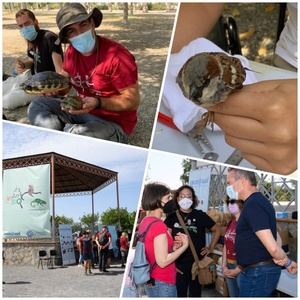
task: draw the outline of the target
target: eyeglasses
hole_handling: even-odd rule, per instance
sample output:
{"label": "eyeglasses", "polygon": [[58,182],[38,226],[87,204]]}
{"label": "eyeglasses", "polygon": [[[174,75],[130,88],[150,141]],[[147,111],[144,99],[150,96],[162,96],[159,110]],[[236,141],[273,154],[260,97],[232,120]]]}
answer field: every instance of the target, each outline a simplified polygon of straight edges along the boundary
{"label": "eyeglasses", "polygon": [[229,203],[232,204],[237,203],[237,200],[233,199],[229,199],[231,200],[226,200],[226,204],[228,205]]}

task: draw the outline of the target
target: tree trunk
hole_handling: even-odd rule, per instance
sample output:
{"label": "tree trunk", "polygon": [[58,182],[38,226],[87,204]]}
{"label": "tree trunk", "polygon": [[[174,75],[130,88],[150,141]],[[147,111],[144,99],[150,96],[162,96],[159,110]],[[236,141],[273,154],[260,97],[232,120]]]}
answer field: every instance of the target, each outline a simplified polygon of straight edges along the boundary
{"label": "tree trunk", "polygon": [[13,11],[13,5],[10,1],[8,4],[10,13],[14,12]]}
{"label": "tree trunk", "polygon": [[123,19],[122,23],[126,25],[130,24],[129,23],[128,18],[128,4],[129,3],[125,2],[123,8]]}
{"label": "tree trunk", "polygon": [[145,13],[148,13],[148,4],[147,3],[143,3],[143,10],[141,10]]}
{"label": "tree trunk", "polygon": [[132,1],[130,4],[130,16],[133,16],[133,12],[134,8]]}

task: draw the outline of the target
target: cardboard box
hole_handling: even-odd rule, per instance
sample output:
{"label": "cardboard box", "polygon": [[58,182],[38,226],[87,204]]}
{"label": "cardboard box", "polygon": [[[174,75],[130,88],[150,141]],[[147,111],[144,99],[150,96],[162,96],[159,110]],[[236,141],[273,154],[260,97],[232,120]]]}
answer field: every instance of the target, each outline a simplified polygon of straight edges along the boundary
{"label": "cardboard box", "polygon": [[228,295],[228,290],[225,278],[223,277],[218,276],[216,281],[215,286],[216,291],[220,293],[223,297],[228,297],[229,293]]}

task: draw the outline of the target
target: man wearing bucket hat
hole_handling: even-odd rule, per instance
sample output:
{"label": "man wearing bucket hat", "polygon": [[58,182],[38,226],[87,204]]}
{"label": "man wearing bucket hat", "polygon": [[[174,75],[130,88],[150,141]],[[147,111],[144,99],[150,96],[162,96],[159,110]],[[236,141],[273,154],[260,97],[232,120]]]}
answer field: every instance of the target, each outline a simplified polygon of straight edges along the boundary
{"label": "man wearing bucket hat", "polygon": [[64,60],[64,68],[66,76],[70,76],[72,84],[82,101],[82,108],[78,110],[62,110],[58,99],[51,97],[38,97],[34,99],[29,107],[28,114],[31,123],[38,126],[61,130],[77,134],[126,143],[137,122],[137,109],[140,101],[139,96],[137,69],[134,57],[126,48],[116,42],[96,34],[95,28],[99,27],[102,21],[102,12],[95,7],[89,14],[81,3],[68,3],[57,13],[56,20],[59,30],[58,38],[56,43],[70,43],[65,53]]}

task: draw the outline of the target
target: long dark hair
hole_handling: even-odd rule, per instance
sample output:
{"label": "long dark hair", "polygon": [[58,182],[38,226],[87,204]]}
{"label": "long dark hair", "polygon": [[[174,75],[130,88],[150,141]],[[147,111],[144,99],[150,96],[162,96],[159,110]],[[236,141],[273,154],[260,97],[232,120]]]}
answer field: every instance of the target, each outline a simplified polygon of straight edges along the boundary
{"label": "long dark hair", "polygon": [[199,201],[197,197],[193,188],[194,187],[192,187],[188,185],[183,185],[177,189],[174,194],[174,198],[176,202],[177,207],[179,208],[178,202],[177,199],[180,193],[183,189],[189,189],[191,191],[192,195],[192,199],[193,203],[191,207],[192,209],[196,208],[199,203]]}

